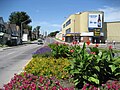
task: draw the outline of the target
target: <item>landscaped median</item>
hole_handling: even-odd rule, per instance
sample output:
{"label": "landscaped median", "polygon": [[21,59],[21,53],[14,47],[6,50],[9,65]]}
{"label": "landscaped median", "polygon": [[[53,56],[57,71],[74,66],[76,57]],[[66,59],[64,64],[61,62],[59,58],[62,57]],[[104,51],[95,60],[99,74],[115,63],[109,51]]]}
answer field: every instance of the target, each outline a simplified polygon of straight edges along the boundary
{"label": "landscaped median", "polygon": [[20,75],[15,75],[8,84],[7,83],[4,87],[5,90],[76,90],[74,89],[91,90],[119,90],[120,88],[120,58],[118,57],[114,57],[114,52],[111,47],[105,50],[99,50],[97,44],[96,46],[87,48],[85,44],[85,42],[81,49],[81,47],[80,46],[76,44],[72,45],[61,44],[61,43],[56,42],[43,47],[33,53],[33,57],[31,61],[28,63],[24,69],[24,73],[23,71]]}

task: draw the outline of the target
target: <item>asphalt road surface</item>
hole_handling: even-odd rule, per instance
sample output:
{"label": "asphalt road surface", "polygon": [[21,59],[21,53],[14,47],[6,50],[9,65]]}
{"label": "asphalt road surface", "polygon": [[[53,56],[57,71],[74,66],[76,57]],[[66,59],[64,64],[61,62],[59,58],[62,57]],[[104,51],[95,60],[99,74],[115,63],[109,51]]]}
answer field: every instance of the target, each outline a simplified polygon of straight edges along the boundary
{"label": "asphalt road surface", "polygon": [[32,44],[26,44],[28,45],[24,45],[12,47],[11,48],[0,51],[0,87],[1,87],[9,81],[10,81],[11,77],[13,77],[15,73],[20,73],[23,69],[25,65],[29,62],[32,57],[32,52],[36,51],[38,48],[42,47],[42,45]]}

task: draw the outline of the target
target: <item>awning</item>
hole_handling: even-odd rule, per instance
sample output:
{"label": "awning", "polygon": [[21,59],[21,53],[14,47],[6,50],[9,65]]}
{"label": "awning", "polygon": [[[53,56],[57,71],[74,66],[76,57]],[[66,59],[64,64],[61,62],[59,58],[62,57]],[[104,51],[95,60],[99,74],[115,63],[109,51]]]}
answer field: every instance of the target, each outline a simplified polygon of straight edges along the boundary
{"label": "awning", "polygon": [[80,33],[68,33],[64,36],[80,36]]}
{"label": "awning", "polygon": [[66,36],[74,36],[71,34],[66,34]]}

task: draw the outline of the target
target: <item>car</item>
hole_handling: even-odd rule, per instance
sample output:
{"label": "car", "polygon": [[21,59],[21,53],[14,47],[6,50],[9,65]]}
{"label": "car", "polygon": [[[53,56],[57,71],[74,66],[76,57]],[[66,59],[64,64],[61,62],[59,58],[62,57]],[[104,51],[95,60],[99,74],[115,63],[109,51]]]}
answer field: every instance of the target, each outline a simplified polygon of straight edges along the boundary
{"label": "car", "polygon": [[38,41],[38,45],[40,45],[44,44],[43,41],[44,40],[39,39]]}

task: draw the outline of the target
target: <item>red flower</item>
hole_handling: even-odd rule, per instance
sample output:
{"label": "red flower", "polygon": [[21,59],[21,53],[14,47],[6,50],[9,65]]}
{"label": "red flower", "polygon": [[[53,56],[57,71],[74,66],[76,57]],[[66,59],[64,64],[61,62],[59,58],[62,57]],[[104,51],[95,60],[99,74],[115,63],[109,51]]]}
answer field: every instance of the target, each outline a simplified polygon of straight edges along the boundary
{"label": "red flower", "polygon": [[90,43],[90,41],[85,42],[87,43],[88,46]]}
{"label": "red flower", "polygon": [[64,37],[61,39],[64,40]]}
{"label": "red flower", "polygon": [[109,49],[112,49],[112,46],[109,46]]}
{"label": "red flower", "polygon": [[76,44],[77,44],[77,41],[74,41],[71,43]]}
{"label": "red flower", "polygon": [[90,53],[95,55],[96,53],[97,52],[92,52]]}
{"label": "red flower", "polygon": [[98,47],[100,45],[96,44],[95,47]]}
{"label": "red flower", "polygon": [[71,53],[75,52],[73,51],[75,50],[70,50]]}

